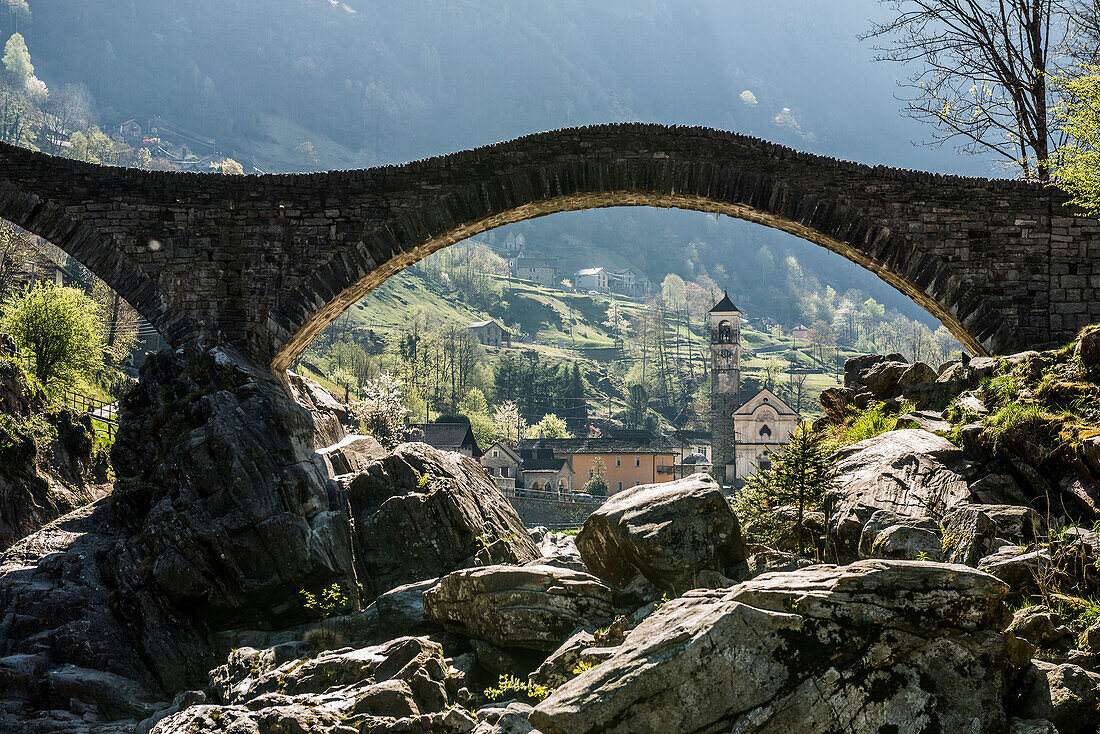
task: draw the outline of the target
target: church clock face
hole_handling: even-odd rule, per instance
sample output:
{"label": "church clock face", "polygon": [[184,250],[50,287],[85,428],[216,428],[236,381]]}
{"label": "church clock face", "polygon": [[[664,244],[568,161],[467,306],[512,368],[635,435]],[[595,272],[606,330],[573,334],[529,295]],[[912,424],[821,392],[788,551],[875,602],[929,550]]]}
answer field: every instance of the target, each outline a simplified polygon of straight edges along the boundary
{"label": "church clock face", "polygon": [[719,369],[732,369],[736,367],[736,351],[732,348],[727,348],[723,347],[716,350],[715,355],[716,367]]}

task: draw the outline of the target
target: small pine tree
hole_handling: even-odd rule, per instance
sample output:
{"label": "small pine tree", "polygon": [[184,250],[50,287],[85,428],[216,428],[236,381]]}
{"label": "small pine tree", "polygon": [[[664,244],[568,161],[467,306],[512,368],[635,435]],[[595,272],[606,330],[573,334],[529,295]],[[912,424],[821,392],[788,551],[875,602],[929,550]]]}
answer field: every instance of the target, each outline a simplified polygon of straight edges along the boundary
{"label": "small pine tree", "polygon": [[788,445],[782,452],[772,455],[772,465],[767,468],[759,468],[757,473],[747,479],[746,484],[735,500],[735,510],[741,522],[751,522],[765,542],[774,544],[791,530],[786,520],[773,512],[774,507],[794,505],[797,510],[795,528],[799,554],[805,551],[805,513],[822,508],[825,493],[835,485],[837,471],[830,457],[832,452],[824,434],[812,431],[805,423],[794,432]]}

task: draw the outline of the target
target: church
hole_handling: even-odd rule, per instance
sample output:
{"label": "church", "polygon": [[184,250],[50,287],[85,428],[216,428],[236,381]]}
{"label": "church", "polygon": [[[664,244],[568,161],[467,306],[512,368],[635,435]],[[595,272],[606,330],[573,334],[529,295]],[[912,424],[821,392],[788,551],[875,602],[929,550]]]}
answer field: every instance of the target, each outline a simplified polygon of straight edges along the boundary
{"label": "church", "polygon": [[708,312],[711,340],[712,446],[714,473],[722,485],[736,485],[757,471],[757,467],[769,467],[769,453],[787,444],[802,418],[771,390],[763,389],[743,403],[740,394],[740,333],[741,313],[727,294]]}

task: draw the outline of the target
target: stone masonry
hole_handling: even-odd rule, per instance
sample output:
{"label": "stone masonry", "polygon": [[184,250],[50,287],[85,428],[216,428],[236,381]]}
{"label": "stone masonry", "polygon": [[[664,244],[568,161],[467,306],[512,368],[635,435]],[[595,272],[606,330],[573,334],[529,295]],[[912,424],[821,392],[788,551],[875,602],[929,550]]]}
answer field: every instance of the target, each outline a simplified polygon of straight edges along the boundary
{"label": "stone masonry", "polygon": [[175,346],[196,342],[229,344],[281,371],[345,308],[395,273],[443,247],[494,227],[560,211],[627,205],[675,207],[725,214],[785,230],[833,250],[879,275],[941,320],[970,348],[980,353],[1001,352],[1070,339],[1081,326],[1100,319],[1100,222],[1073,215],[1061,191],[1016,181],[956,177],[855,164],[808,154],[749,137],[715,130],[640,124],[617,124],[540,133],[508,142],[398,166],[311,174],[246,176],[145,171],[89,165],[0,144],[0,216],[60,246],[113,287]]}

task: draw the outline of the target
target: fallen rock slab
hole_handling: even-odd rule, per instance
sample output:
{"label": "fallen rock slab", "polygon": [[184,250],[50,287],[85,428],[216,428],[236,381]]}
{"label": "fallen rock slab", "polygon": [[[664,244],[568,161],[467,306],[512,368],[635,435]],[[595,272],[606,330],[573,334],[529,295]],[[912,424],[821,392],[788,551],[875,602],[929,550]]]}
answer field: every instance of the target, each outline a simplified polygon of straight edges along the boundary
{"label": "fallen rock slab", "polygon": [[578,627],[603,625],[614,618],[618,593],[591,575],[554,566],[535,566],[515,567],[497,565],[458,571],[443,577],[437,586],[425,592],[423,598],[425,616],[442,623],[450,630],[505,648],[521,648],[549,652],[554,650]]}
{"label": "fallen rock slab", "polygon": [[694,591],[668,602],[634,629],[610,658],[564,684],[534,709],[529,720],[543,734],[622,734],[645,731],[706,732],[724,731],[810,734],[843,731],[885,731],[1004,732],[1007,723],[1003,703],[1008,654],[1004,635],[1006,587],[994,578],[967,567],[943,564],[866,560],[845,567],[816,566],[785,574],[769,574],[726,590]]}

